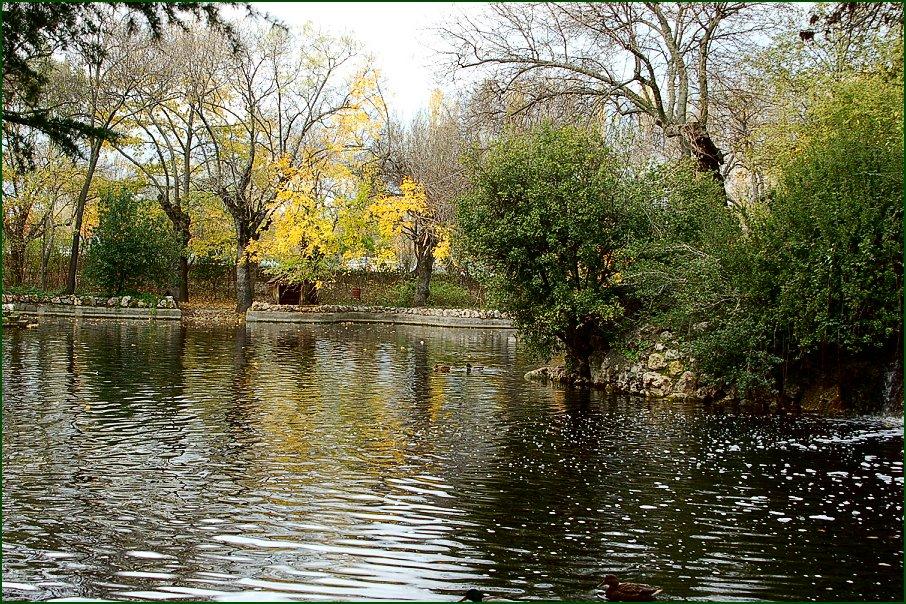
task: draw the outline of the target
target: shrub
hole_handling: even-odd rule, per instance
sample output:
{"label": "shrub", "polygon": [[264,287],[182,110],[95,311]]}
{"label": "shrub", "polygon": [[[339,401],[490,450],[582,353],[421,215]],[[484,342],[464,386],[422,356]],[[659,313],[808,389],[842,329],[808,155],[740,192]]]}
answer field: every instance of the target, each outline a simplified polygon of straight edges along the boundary
{"label": "shrub", "polygon": [[131,193],[121,188],[111,188],[102,193],[99,214],[99,223],[89,239],[85,267],[85,275],[94,285],[108,293],[118,295],[125,291],[136,291],[150,287],[162,289],[172,284],[181,247],[180,243],[165,217],[156,212],[156,205],[138,199]]}

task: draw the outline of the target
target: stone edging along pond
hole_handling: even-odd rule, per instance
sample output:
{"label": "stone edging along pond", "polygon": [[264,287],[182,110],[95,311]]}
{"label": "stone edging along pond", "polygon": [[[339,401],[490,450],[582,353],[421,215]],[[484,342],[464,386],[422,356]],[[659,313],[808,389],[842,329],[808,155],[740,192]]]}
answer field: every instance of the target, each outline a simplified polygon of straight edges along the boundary
{"label": "stone edging along pond", "polygon": [[246,314],[246,322],[305,323],[381,323],[449,327],[514,329],[512,322],[506,314],[495,310],[420,308],[326,305],[305,306],[278,305],[259,302],[255,302]]}
{"label": "stone edging along pond", "polygon": [[175,300],[169,296],[160,299],[151,305],[144,301],[130,296],[108,297],[67,295],[50,297],[42,296],[3,294],[3,311],[36,316],[55,316],[85,318],[139,319],[178,320],[182,319],[182,312],[177,307]]}

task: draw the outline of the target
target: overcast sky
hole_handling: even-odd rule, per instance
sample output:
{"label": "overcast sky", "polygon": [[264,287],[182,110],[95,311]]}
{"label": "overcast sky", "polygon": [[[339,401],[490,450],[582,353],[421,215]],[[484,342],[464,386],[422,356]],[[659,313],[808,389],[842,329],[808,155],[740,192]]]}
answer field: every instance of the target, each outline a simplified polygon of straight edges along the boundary
{"label": "overcast sky", "polygon": [[481,3],[421,3],[415,2],[401,3],[326,3],[252,2],[256,7],[273,15],[288,25],[300,25],[310,20],[317,28],[336,34],[349,34],[364,44],[366,51],[374,57],[376,65],[381,71],[384,90],[391,112],[403,118],[409,117],[420,109],[426,108],[432,91],[436,88],[445,89],[444,82],[437,80],[437,57],[434,50],[441,45],[431,31],[433,27],[450,19],[456,12],[481,10]]}

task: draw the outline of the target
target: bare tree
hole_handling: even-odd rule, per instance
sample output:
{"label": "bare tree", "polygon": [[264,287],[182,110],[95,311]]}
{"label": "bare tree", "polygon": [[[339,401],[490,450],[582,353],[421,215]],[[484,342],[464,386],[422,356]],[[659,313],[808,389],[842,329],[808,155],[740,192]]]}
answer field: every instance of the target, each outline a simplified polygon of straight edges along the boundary
{"label": "bare tree", "polygon": [[739,52],[738,44],[749,43],[772,24],[758,16],[767,10],[758,4],[721,2],[695,3],[592,3],[492,4],[490,20],[462,16],[456,25],[444,31],[456,69],[486,68],[502,91],[518,91],[526,100],[513,111],[520,112],[555,97],[575,97],[587,100],[590,108],[649,120],[664,131],[665,136],[678,141],[682,154],[694,156],[700,167],[722,182],[723,154],[709,135],[712,71],[714,58]]}
{"label": "bare tree", "polygon": [[237,312],[244,312],[252,303],[254,288],[254,269],[248,246],[266,230],[280,205],[278,194],[291,180],[293,171],[301,168],[314,155],[330,152],[320,144],[324,130],[331,128],[331,120],[358,102],[349,80],[361,74],[355,63],[356,49],[349,40],[335,40],[307,30],[303,38],[280,28],[269,30],[247,30],[241,34],[244,47],[224,61],[219,77],[220,89],[201,103],[198,115],[206,134],[203,149],[208,187],[218,196],[233,219],[236,241]]}
{"label": "bare tree", "polygon": [[131,117],[127,124],[130,136],[122,142],[114,142],[114,146],[149,183],[155,192],[158,202],[179,236],[182,246],[179,262],[179,301],[189,300],[188,278],[189,264],[187,249],[191,236],[191,218],[188,205],[190,193],[195,190],[194,181],[203,168],[201,152],[204,130],[200,115],[202,103],[221,85],[216,77],[219,63],[226,60],[228,50],[221,36],[173,29],[164,36],[159,44],[144,49],[142,65],[146,77],[136,91],[139,108]]}
{"label": "bare tree", "polygon": [[[70,61],[81,74],[82,86],[70,90],[71,102],[79,107],[78,116],[85,124],[104,132],[115,132],[135,109],[133,102],[136,91],[145,78],[139,58],[143,48],[149,43],[147,39],[130,34],[125,22],[117,20],[111,11],[111,21],[107,26],[74,43]],[[83,214],[106,136],[88,136],[87,167],[83,183],[74,208],[72,245],[66,289],[67,293],[75,293]]]}

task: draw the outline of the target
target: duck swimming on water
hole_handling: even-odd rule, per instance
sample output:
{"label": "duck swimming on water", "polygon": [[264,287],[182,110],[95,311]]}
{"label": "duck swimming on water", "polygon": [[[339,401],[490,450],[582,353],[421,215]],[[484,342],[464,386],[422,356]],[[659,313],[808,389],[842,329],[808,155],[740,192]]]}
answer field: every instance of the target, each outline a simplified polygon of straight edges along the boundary
{"label": "duck swimming on water", "polygon": [[622,582],[614,575],[607,575],[604,580],[599,586],[606,585],[605,595],[609,601],[631,602],[634,601],[652,601],[656,599],[656,595],[662,592],[660,588],[642,584]]}
{"label": "duck swimming on water", "polygon": [[478,589],[472,588],[467,591],[464,596],[459,602],[479,602],[502,601],[511,601],[501,598],[491,597],[489,594]]}
{"label": "duck swimming on water", "polygon": [[434,372],[445,373],[449,372],[451,368],[449,365],[439,364],[439,363],[434,365],[433,370]]}

